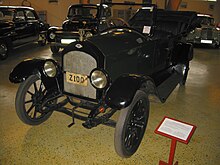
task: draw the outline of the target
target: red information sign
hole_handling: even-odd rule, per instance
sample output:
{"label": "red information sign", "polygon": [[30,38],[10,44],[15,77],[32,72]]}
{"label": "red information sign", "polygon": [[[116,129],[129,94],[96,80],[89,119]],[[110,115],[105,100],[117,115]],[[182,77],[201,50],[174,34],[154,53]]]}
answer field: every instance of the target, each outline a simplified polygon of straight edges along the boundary
{"label": "red information sign", "polygon": [[[155,132],[156,133],[169,138],[172,139],[171,146],[170,154],[168,163],[166,163],[162,161],[159,162],[160,165],[172,165],[173,163],[174,156],[176,147],[176,142],[178,141],[183,143],[188,144],[197,126],[184,122],[171,118],[165,116],[164,118],[156,129]],[[177,162],[174,164],[176,165],[179,163]]]}

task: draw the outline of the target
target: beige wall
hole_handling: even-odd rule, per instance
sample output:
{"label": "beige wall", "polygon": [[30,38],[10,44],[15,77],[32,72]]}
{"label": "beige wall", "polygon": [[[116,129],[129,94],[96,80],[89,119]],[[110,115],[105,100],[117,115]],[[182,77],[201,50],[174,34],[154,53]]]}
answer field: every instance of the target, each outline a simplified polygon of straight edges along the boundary
{"label": "beige wall", "polygon": [[[186,2],[187,3],[187,7],[186,9],[179,7],[178,11],[195,11],[199,13],[203,13],[210,14],[214,17],[216,22],[220,22],[220,0],[217,0],[217,2],[210,2],[198,0],[182,0],[182,2]],[[158,8],[165,8],[165,0],[152,0],[154,4],[157,4]],[[211,10],[209,7],[210,4],[214,4],[214,10]]]}
{"label": "beige wall", "polygon": [[215,6],[215,8],[214,13],[213,13],[216,20],[216,22],[220,22],[220,0],[218,0]]}
{"label": "beige wall", "polygon": [[[195,11],[201,13],[207,14],[211,14],[215,19],[216,22],[220,22],[220,0],[217,0],[217,2],[198,1],[194,0],[183,0],[181,1],[187,3],[187,8],[184,9],[184,8],[179,7],[179,10],[184,11]],[[209,7],[210,4],[213,4],[214,6],[214,10],[211,10]]]}
{"label": "beige wall", "polygon": [[[38,11],[41,10],[46,10],[47,12],[47,22],[51,25],[57,26],[61,26],[62,22],[65,18],[67,14],[67,10],[69,5],[78,3],[81,1],[79,0],[59,0],[59,2],[54,4],[50,4],[49,5],[48,0],[27,0],[31,2],[33,8]],[[187,7],[186,9],[182,8],[179,8],[179,10],[188,10],[195,11],[203,13],[205,13],[213,15],[216,21],[216,22],[220,22],[220,0],[216,2],[203,2],[196,0],[182,0],[182,2],[186,2],[187,3]],[[1,5],[21,5],[22,0],[3,0],[3,4]],[[157,4],[158,8],[164,8],[165,4],[165,0],[152,0],[153,4]],[[209,8],[209,4],[212,4],[210,3],[215,4],[215,8],[214,10],[210,10]],[[100,2],[100,0],[90,0],[90,2],[95,4]],[[129,0],[131,1],[135,1],[136,3],[140,3],[143,1],[141,0]],[[113,2],[123,2],[126,0],[113,0]]]}

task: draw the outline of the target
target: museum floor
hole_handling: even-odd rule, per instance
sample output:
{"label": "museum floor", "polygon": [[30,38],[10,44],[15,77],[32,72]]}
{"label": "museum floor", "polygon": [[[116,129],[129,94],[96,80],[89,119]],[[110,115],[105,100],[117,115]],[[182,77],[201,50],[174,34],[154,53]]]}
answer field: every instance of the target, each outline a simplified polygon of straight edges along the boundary
{"label": "museum floor", "polygon": [[[183,121],[196,125],[197,129],[188,145],[181,143],[177,143],[175,160],[178,160],[180,165],[218,165],[220,161],[220,49],[209,49],[199,48],[195,49],[195,55],[190,69],[187,83],[185,87],[181,87],[177,86],[175,90],[164,104],[151,103],[150,116],[146,133],[138,150],[135,155],[128,159],[122,159],[114,152],[114,128],[101,125],[95,128],[88,130],[81,126],[82,122],[77,119],[75,125],[70,128],[66,127],[71,121],[70,117],[57,112],[53,113],[50,119],[41,125],[32,127],[24,124],[17,117],[14,103],[16,92],[18,85],[9,83],[8,76],[13,67],[23,59],[42,56],[46,58],[51,58],[52,56],[48,46],[44,47],[39,47],[35,44],[15,50],[6,61],[0,61],[1,78],[0,83],[0,165],[8,165],[13,164],[18,165],[41,164],[50,165],[50,164],[71,165],[155,165],[159,164],[159,160],[167,161],[169,155],[170,139],[161,136],[154,133],[155,128],[157,127],[164,116],[168,116]],[[114,117],[117,118],[118,112]],[[57,54],[54,58],[58,58]]]}

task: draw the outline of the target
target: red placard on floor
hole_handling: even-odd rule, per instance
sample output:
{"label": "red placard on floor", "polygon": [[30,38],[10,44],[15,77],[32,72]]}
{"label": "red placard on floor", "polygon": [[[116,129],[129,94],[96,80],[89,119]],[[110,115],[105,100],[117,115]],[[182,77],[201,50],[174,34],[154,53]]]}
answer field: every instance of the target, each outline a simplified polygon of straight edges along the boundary
{"label": "red placard on floor", "polygon": [[[173,161],[176,147],[176,142],[178,141],[183,143],[188,144],[196,128],[196,126],[191,124],[174,119],[169,117],[165,116],[157,128],[156,127],[155,133],[169,138],[172,139],[171,144],[170,154],[168,163],[166,163],[162,161],[159,162],[159,165],[173,165]],[[176,165],[179,163],[177,162],[174,164]]]}

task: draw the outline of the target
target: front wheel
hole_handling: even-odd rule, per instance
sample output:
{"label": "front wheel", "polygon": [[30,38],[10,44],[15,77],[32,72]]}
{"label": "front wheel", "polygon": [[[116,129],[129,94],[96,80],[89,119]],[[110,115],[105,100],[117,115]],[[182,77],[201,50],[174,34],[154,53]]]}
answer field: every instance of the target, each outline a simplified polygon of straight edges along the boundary
{"label": "front wheel", "polygon": [[114,142],[115,149],[118,155],[124,158],[127,158],[133,155],[137,150],[141,142],[145,132],[149,115],[149,101],[147,95],[142,91],[138,90],[135,95],[133,99],[131,104],[127,107],[121,110],[115,129]]}
{"label": "front wheel", "polygon": [[50,46],[50,48],[53,54],[55,54],[59,52],[59,47],[55,46]]}
{"label": "front wheel", "polygon": [[45,87],[40,79],[37,75],[31,75],[31,76],[27,78],[24,82],[21,83],[18,89],[15,102],[16,110],[16,112],[21,121],[22,121],[26,124],[31,125],[38,125],[42,123],[48,119],[51,115],[52,113],[53,112],[48,110],[51,105],[55,104],[56,101],[52,101],[47,103],[44,107],[41,106],[47,92],[46,88]]}

